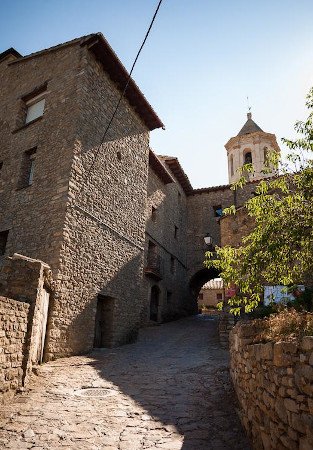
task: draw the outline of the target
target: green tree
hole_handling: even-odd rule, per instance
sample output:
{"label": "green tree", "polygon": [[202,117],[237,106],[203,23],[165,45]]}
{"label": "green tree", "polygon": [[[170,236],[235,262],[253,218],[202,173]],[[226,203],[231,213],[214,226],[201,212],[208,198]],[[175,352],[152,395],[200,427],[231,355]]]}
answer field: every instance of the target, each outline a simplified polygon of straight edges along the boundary
{"label": "green tree", "polygon": [[[277,154],[273,153],[269,155],[265,172],[270,171],[273,166],[279,167],[279,175],[259,182],[255,191],[256,195],[248,200],[244,205],[246,212],[255,221],[255,226],[249,235],[243,238],[241,247],[235,248],[228,246],[215,248],[217,253],[207,252],[204,263],[206,267],[214,267],[219,270],[226,286],[235,285],[237,294],[229,300],[232,313],[239,314],[242,309],[249,312],[256,308],[263,296],[264,284],[283,285],[290,285],[301,282],[307,283],[312,282],[313,264],[313,121],[313,87],[307,97],[306,105],[309,110],[309,115],[306,121],[299,121],[294,125],[299,137],[295,140],[282,139],[290,151],[285,164],[279,163]],[[253,172],[253,167],[250,163],[241,168],[241,178],[232,186],[233,190],[242,188],[247,181],[246,172]],[[224,214],[236,214],[235,205],[224,210]]]}

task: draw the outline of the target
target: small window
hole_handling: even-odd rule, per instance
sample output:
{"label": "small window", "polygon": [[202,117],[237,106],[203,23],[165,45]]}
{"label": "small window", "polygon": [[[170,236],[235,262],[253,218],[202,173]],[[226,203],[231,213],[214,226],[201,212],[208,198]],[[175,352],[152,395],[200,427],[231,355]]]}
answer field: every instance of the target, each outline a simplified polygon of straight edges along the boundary
{"label": "small window", "polygon": [[199,293],[198,298],[199,300],[203,300],[203,293]]}
{"label": "small window", "polygon": [[244,164],[251,164],[252,162],[252,156],[251,152],[247,152],[246,154],[245,152],[244,159]]}
{"label": "small window", "polygon": [[234,166],[233,155],[230,155],[230,173],[232,177],[234,174]]}
{"label": "small window", "polygon": [[223,297],[222,293],[217,293],[216,296],[217,300],[222,300],[223,298]]}
{"label": "small window", "polygon": [[178,235],[178,228],[175,224],[174,229],[174,238],[177,239]]}
{"label": "small window", "polygon": [[154,222],[156,222],[157,216],[157,210],[156,208],[152,206],[151,213],[151,220]]}
{"label": "small window", "polygon": [[178,190],[178,202],[182,201],[181,200],[181,194]]}
{"label": "small window", "polygon": [[223,211],[223,210],[221,205],[215,205],[217,206],[213,206],[214,216],[217,217],[222,217]]}
{"label": "small window", "polygon": [[174,274],[175,272],[175,257],[171,255],[170,260],[170,270],[171,274]]}
{"label": "small window", "polygon": [[2,171],[3,165],[3,161],[0,161],[0,173]]}
{"label": "small window", "polygon": [[29,123],[42,116],[44,112],[45,102],[45,98],[43,98],[44,93],[40,94],[40,95],[33,98],[26,102],[25,101],[26,107],[26,113],[25,124]]}
{"label": "small window", "polygon": [[167,292],[167,303],[168,305],[171,304],[172,300],[172,292],[168,291]]}
{"label": "small window", "polygon": [[32,185],[33,181],[35,167],[36,153],[36,148],[34,148],[24,152],[21,171],[20,186],[21,188],[26,187]]}
{"label": "small window", "polygon": [[5,230],[7,231],[1,231],[0,234],[0,256],[4,255],[5,253],[7,242],[9,231],[10,230]]}

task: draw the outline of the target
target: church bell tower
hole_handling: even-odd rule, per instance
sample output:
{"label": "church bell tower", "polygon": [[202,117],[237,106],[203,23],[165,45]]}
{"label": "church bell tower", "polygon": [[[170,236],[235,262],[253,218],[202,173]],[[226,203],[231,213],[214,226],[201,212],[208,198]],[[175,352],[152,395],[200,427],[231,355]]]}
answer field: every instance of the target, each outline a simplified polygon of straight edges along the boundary
{"label": "church bell tower", "polygon": [[249,174],[249,180],[251,181],[258,180],[270,177],[275,174],[275,169],[270,173],[265,174],[261,172],[265,167],[265,163],[268,152],[273,151],[280,153],[280,149],[277,143],[275,134],[267,133],[262,130],[252,119],[252,113],[248,112],[246,122],[237,135],[228,141],[225,146],[227,152],[229,181],[230,184],[238,180],[240,176],[238,169],[247,163],[252,163],[254,168],[254,173]]}

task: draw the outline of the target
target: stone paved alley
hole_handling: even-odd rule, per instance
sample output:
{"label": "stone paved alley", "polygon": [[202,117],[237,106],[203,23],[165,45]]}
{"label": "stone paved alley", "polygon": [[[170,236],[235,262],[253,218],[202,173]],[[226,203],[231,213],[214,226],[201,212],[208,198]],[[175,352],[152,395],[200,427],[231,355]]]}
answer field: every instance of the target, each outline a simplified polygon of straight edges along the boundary
{"label": "stone paved alley", "polygon": [[216,332],[217,322],[206,316],[198,316],[142,330],[138,343],[114,349],[106,349],[84,356],[61,359],[41,366],[38,376],[34,376],[28,393],[18,395],[3,409],[0,434],[0,448],[18,450],[26,448],[38,449],[102,449],[137,450],[141,449],[196,450],[208,449],[213,450],[248,450],[249,446],[235,411],[236,406],[227,368],[228,360],[227,351],[220,349]]}

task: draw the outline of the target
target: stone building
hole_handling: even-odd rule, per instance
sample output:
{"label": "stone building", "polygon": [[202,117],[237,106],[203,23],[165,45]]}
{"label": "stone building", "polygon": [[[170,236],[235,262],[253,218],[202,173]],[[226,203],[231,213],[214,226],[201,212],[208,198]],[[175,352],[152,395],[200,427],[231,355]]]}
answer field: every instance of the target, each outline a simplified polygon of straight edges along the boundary
{"label": "stone building", "polygon": [[[102,35],[98,32],[24,57],[12,48],[0,54],[0,140],[0,261],[16,253],[44,262],[51,270],[50,296],[44,345],[44,359],[83,353],[97,347],[120,345],[135,340],[139,326],[197,312],[197,296],[202,285],[219,274],[203,268],[205,245],[203,238],[209,232],[215,245],[221,243],[220,215],[222,209],[233,204],[240,204],[253,193],[254,183],[249,183],[244,190],[235,194],[227,185],[194,190],[176,157],[158,156],[149,148],[149,132],[164,125],[132,79],[103,142],[103,134],[128,78],[126,70]],[[253,147],[251,153],[260,152],[265,141],[275,146],[273,135],[254,130],[240,135],[240,139],[264,139],[258,148]],[[10,289],[10,297],[16,301],[25,301],[20,289]],[[226,148],[235,155],[235,147],[230,139]],[[0,277],[0,295],[7,296]]]}
{"label": "stone building", "polygon": [[224,288],[223,283],[223,279],[217,278],[209,281],[203,285],[198,296],[198,305],[201,310],[201,306],[210,307],[216,307],[218,303],[224,302],[225,296]]}
{"label": "stone building", "polygon": [[173,157],[157,156],[150,150],[150,164],[148,176],[146,237],[145,252],[145,262],[143,286],[145,290],[144,297],[143,319],[157,321],[167,320],[185,314],[190,314],[196,311],[195,303],[191,300],[188,285],[188,275],[186,246],[187,238],[187,207],[188,195],[192,189],[190,182],[184,173],[177,159]]}

